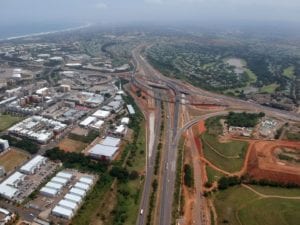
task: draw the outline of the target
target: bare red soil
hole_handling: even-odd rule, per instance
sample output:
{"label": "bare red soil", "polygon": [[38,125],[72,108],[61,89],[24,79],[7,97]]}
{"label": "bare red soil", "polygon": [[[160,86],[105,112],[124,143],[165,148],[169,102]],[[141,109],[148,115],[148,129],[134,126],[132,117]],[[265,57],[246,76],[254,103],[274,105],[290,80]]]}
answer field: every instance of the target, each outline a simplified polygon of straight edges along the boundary
{"label": "bare red soil", "polygon": [[298,165],[292,164],[286,161],[281,161],[277,158],[275,153],[275,149],[279,147],[284,147],[296,149],[300,149],[300,142],[282,141],[258,141],[253,144],[249,150],[249,156],[247,166],[247,171],[250,176],[254,179],[258,180],[263,179],[284,183],[291,183],[300,184],[300,166]]}

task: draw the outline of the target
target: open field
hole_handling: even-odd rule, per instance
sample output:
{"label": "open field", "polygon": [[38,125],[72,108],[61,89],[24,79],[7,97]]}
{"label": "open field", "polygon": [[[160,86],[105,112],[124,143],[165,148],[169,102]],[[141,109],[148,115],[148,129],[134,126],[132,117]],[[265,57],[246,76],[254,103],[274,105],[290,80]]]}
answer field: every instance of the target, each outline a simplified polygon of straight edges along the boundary
{"label": "open field", "polygon": [[59,148],[67,152],[80,152],[85,149],[86,146],[87,148],[87,144],[80,141],[79,141],[65,137],[59,144]]}
{"label": "open field", "polygon": [[23,119],[22,117],[18,117],[9,115],[1,115],[0,113],[0,132],[1,132],[7,129],[15,124],[19,122]]}
{"label": "open field", "polygon": [[266,93],[270,94],[274,93],[277,87],[279,87],[279,85],[275,83],[272,84],[263,86],[260,90],[261,93]]}
{"label": "open field", "polygon": [[290,197],[300,197],[300,188],[288,188],[274,187],[266,186],[252,185],[248,185],[252,188],[262,194],[267,195],[274,195]]}
{"label": "open field", "polygon": [[223,174],[215,170],[209,166],[206,166],[206,171],[209,184],[210,183],[214,183],[212,182],[217,181],[223,176],[224,176]]}
{"label": "open field", "polygon": [[284,183],[291,183],[300,184],[300,168],[295,164],[285,161],[279,160],[274,151],[278,148],[286,147],[287,148],[299,149],[300,142],[282,141],[257,141],[253,146],[251,150],[248,162],[247,171],[250,176],[254,179],[258,180],[263,179]]}
{"label": "open field", "polygon": [[17,167],[21,165],[26,161],[29,156],[29,154],[25,153],[25,152],[13,149],[5,153],[4,155],[0,156],[0,165],[4,166],[4,167],[7,173],[8,172],[12,171],[15,167]]}
{"label": "open field", "polygon": [[[261,198],[257,195],[249,190],[243,187],[239,186],[235,186],[226,190],[216,193],[213,197],[218,216],[218,224],[243,225],[283,225],[281,224],[295,225],[299,224],[300,218],[300,214],[298,213],[300,209],[300,200],[294,200],[274,198]],[[286,189],[287,192],[290,189]]]}
{"label": "open field", "polygon": [[295,67],[293,66],[289,66],[291,67],[287,67],[285,70],[284,68],[283,75],[289,78],[293,78],[295,74]]}
{"label": "open field", "polygon": [[246,142],[234,141],[226,143],[219,143],[216,139],[216,143],[213,143],[213,146],[209,144],[212,143],[212,139],[210,135],[202,135],[201,138],[202,139],[203,151],[205,158],[211,162],[213,164],[223,170],[229,172],[235,172],[239,171],[242,167],[244,160],[245,155],[247,151],[247,146],[248,146]]}
{"label": "open field", "polygon": [[213,135],[210,135],[206,133],[205,132],[202,136],[202,140],[205,142],[221,154],[225,156],[226,157],[230,157],[243,158],[248,145],[246,142],[240,141],[230,141],[225,143],[221,143],[219,142],[217,137]]}

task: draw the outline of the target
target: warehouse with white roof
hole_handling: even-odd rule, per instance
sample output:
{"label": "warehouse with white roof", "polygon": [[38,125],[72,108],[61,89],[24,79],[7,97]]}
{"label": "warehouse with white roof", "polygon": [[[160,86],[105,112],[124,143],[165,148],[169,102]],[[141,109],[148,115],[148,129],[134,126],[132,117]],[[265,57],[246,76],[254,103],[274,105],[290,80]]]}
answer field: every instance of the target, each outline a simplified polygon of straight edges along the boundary
{"label": "warehouse with white roof", "polygon": [[18,187],[25,177],[25,175],[19,172],[15,172],[4,181],[0,184],[0,195],[5,198],[11,200],[16,196],[20,193],[19,192]]}
{"label": "warehouse with white roof", "polygon": [[110,161],[114,159],[115,158],[119,148],[117,147],[110,146],[99,144],[98,144],[94,146],[89,150],[89,156],[94,158],[97,159],[110,160]]}
{"label": "warehouse with white roof", "polygon": [[95,117],[102,119],[104,119],[110,116],[110,112],[108,111],[102,110],[98,110],[92,115]]}
{"label": "warehouse with white roof", "polygon": [[70,180],[73,176],[72,174],[67,172],[62,172],[62,171],[58,173],[57,172],[56,177],[58,177]]}
{"label": "warehouse with white roof", "polygon": [[100,129],[101,127],[104,123],[104,121],[102,120],[98,120],[97,122],[89,126],[92,128],[96,129]]}
{"label": "warehouse with white roof", "polygon": [[116,147],[120,145],[121,141],[121,139],[108,136],[106,138],[101,141],[102,146],[103,145]]}
{"label": "warehouse with white roof", "polygon": [[71,201],[63,199],[64,200],[59,201],[58,204],[58,205],[67,209],[69,209],[73,211],[74,212],[77,210],[78,206],[77,204]]}
{"label": "warehouse with white roof", "polygon": [[85,127],[89,126],[89,125],[97,120],[97,118],[92,116],[90,116],[88,117],[81,122],[80,123],[79,125]]}
{"label": "warehouse with white roof", "polygon": [[58,183],[52,182],[51,181],[49,182],[45,185],[45,187],[54,189],[59,190],[61,190],[63,186],[63,185]]}
{"label": "warehouse with white roof", "polygon": [[58,177],[53,177],[50,181],[52,182],[61,184],[65,186],[67,184],[69,180],[64,178]]}
{"label": "warehouse with white roof", "polygon": [[55,197],[58,193],[59,195],[59,190],[57,189],[55,189],[47,187],[43,187],[40,191],[41,194],[45,196],[51,197]]}
{"label": "warehouse with white roof", "polygon": [[127,105],[127,108],[130,115],[134,115],[135,113],[135,111],[132,105]]}
{"label": "warehouse with white roof", "polygon": [[20,168],[20,171],[26,174],[34,174],[40,167],[46,163],[47,159],[47,158],[40,155],[37,155]]}
{"label": "warehouse with white roof", "polygon": [[73,202],[79,205],[82,201],[82,197],[72,194],[69,193],[65,195],[64,198],[65,199]]}
{"label": "warehouse with white roof", "polygon": [[78,180],[82,183],[85,183],[89,185],[92,185],[94,181],[93,182],[93,178],[89,177],[82,177]]}
{"label": "warehouse with white roof", "polygon": [[72,210],[59,206],[55,206],[52,210],[52,214],[57,216],[60,217],[64,218],[69,220],[70,219],[74,216],[74,212]]}
{"label": "warehouse with white roof", "polygon": [[70,193],[78,196],[83,197],[86,195],[86,191],[85,191],[81,189],[75,188],[74,187],[70,189]]}
{"label": "warehouse with white roof", "polygon": [[90,189],[90,185],[84,183],[78,182],[74,185],[74,187],[82,190],[87,191]]}

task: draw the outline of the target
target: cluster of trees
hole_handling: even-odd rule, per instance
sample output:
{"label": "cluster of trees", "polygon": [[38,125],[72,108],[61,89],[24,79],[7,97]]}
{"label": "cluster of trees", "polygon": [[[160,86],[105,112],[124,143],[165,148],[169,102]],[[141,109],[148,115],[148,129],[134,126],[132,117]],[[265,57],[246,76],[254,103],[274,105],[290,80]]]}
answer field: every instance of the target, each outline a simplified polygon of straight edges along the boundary
{"label": "cluster of trees", "polygon": [[228,187],[241,184],[241,179],[237,176],[228,176],[224,177],[221,177],[218,182],[218,188],[221,190],[227,189]]}
{"label": "cluster of trees", "polygon": [[192,188],[194,185],[194,180],[192,167],[188,164],[185,164],[184,167],[184,183],[187,187]]}
{"label": "cluster of trees", "polygon": [[245,112],[241,113],[229,112],[228,116],[227,117],[227,121],[228,126],[248,127],[253,127],[257,124],[259,119],[265,116],[265,114],[261,112],[262,113],[255,114],[257,113],[247,113]]}
{"label": "cluster of trees", "polygon": [[66,152],[61,150],[57,147],[54,148],[46,151],[45,156],[49,158],[51,160],[59,160],[63,163],[65,167],[70,168],[74,168],[78,169],[82,171],[89,171],[97,173],[103,173],[107,171],[108,167],[108,162],[104,161],[95,161],[81,153],[71,152]]}
{"label": "cluster of trees", "polygon": [[86,143],[90,143],[94,140],[99,136],[99,132],[94,130],[90,130],[92,131],[89,131],[88,135],[85,136],[79,135],[72,133],[71,133],[67,136],[71,139],[79,141]]}
{"label": "cluster of trees", "polygon": [[117,165],[118,166],[113,166],[110,171],[109,174],[113,177],[117,178],[120,182],[127,182],[129,180],[134,180],[138,178],[139,176],[138,172],[134,170],[130,172],[129,173],[128,169]]}
{"label": "cluster of trees", "polygon": [[7,140],[10,144],[10,145],[18,148],[23,149],[31,154],[35,154],[37,153],[39,149],[39,145],[38,145],[32,141],[28,139],[18,139],[13,137],[9,135],[4,135],[0,138]]}

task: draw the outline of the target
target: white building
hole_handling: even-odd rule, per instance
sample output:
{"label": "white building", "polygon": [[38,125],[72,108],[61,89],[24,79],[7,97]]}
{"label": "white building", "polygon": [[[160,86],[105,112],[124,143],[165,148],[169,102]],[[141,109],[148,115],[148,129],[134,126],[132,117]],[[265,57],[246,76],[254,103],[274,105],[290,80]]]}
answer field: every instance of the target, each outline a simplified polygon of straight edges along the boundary
{"label": "white building", "polygon": [[21,182],[23,182],[25,175],[19,172],[18,172],[13,173],[13,174],[0,184],[0,195],[5,198],[11,200],[16,196],[19,194],[18,186],[19,186]]}
{"label": "white building", "polygon": [[93,178],[89,177],[82,177],[78,180],[82,183],[85,183],[89,185],[92,185],[94,181]]}
{"label": "white building", "polygon": [[68,182],[69,180],[64,178],[58,177],[54,177],[49,181],[56,183],[62,184],[64,187]]}
{"label": "white building", "polygon": [[102,120],[98,120],[97,122],[89,126],[92,128],[97,129],[97,130],[101,128],[101,127],[104,123],[104,121]]}
{"label": "white building", "polygon": [[52,182],[51,181],[47,183],[45,187],[48,188],[55,189],[60,191],[62,189],[63,185],[58,183]]}
{"label": "white building", "polygon": [[63,199],[64,200],[59,201],[58,204],[58,205],[64,208],[72,210],[74,212],[77,210],[78,206],[77,204],[71,201]]}
{"label": "white building", "polygon": [[45,196],[52,197],[58,196],[56,195],[59,194],[59,190],[57,189],[55,189],[47,187],[43,187],[40,191],[41,194]]}
{"label": "white building", "polygon": [[108,146],[117,147],[120,145],[121,141],[121,139],[108,136],[100,142],[102,143],[100,144]]}
{"label": "white building", "polygon": [[104,119],[110,116],[110,112],[108,111],[103,110],[99,110],[97,111],[92,115],[95,117],[102,119]]}
{"label": "white building", "polygon": [[118,151],[118,147],[108,146],[100,144],[97,144],[89,150],[89,156],[93,158],[98,159],[109,160],[109,161],[113,160],[116,156]]}
{"label": "white building", "polygon": [[130,120],[129,117],[125,117],[121,119],[121,124],[128,125]]}
{"label": "white building", "polygon": [[57,173],[56,176],[57,177],[63,178],[66,179],[71,180],[73,176],[71,173],[60,171],[62,172]]}
{"label": "white building", "polygon": [[80,125],[84,127],[88,127],[89,125],[97,120],[97,118],[92,116],[90,116],[88,117],[82,121],[81,120]]}
{"label": "white building", "polygon": [[73,189],[72,187],[69,193],[75,195],[76,195],[83,198],[83,196],[84,198],[86,194],[86,190],[85,192],[84,190],[73,187]]}
{"label": "white building", "polygon": [[40,155],[37,155],[20,168],[20,171],[26,174],[32,174],[36,173],[37,170],[43,165],[45,165],[47,158]]}
{"label": "white building", "polygon": [[59,206],[55,206],[52,210],[52,214],[56,216],[64,218],[70,220],[74,215],[73,211],[69,209]]}
{"label": "white building", "polygon": [[134,115],[135,113],[135,111],[132,105],[127,105],[127,108],[130,115]]}
{"label": "white building", "polygon": [[87,191],[90,189],[90,185],[84,183],[78,182],[76,182],[74,186],[74,187],[82,190]]}
{"label": "white building", "polygon": [[5,151],[9,149],[9,142],[7,140],[1,139],[0,140],[0,153]]}
{"label": "white building", "polygon": [[77,204],[78,205],[80,205],[82,201],[82,197],[78,196],[79,195],[69,194],[69,193],[65,195],[64,198],[65,199],[69,201],[71,201]]}
{"label": "white building", "polygon": [[114,129],[114,134],[121,135],[121,136],[126,134],[127,130],[127,127],[122,124],[118,126],[117,126],[115,130]]}

